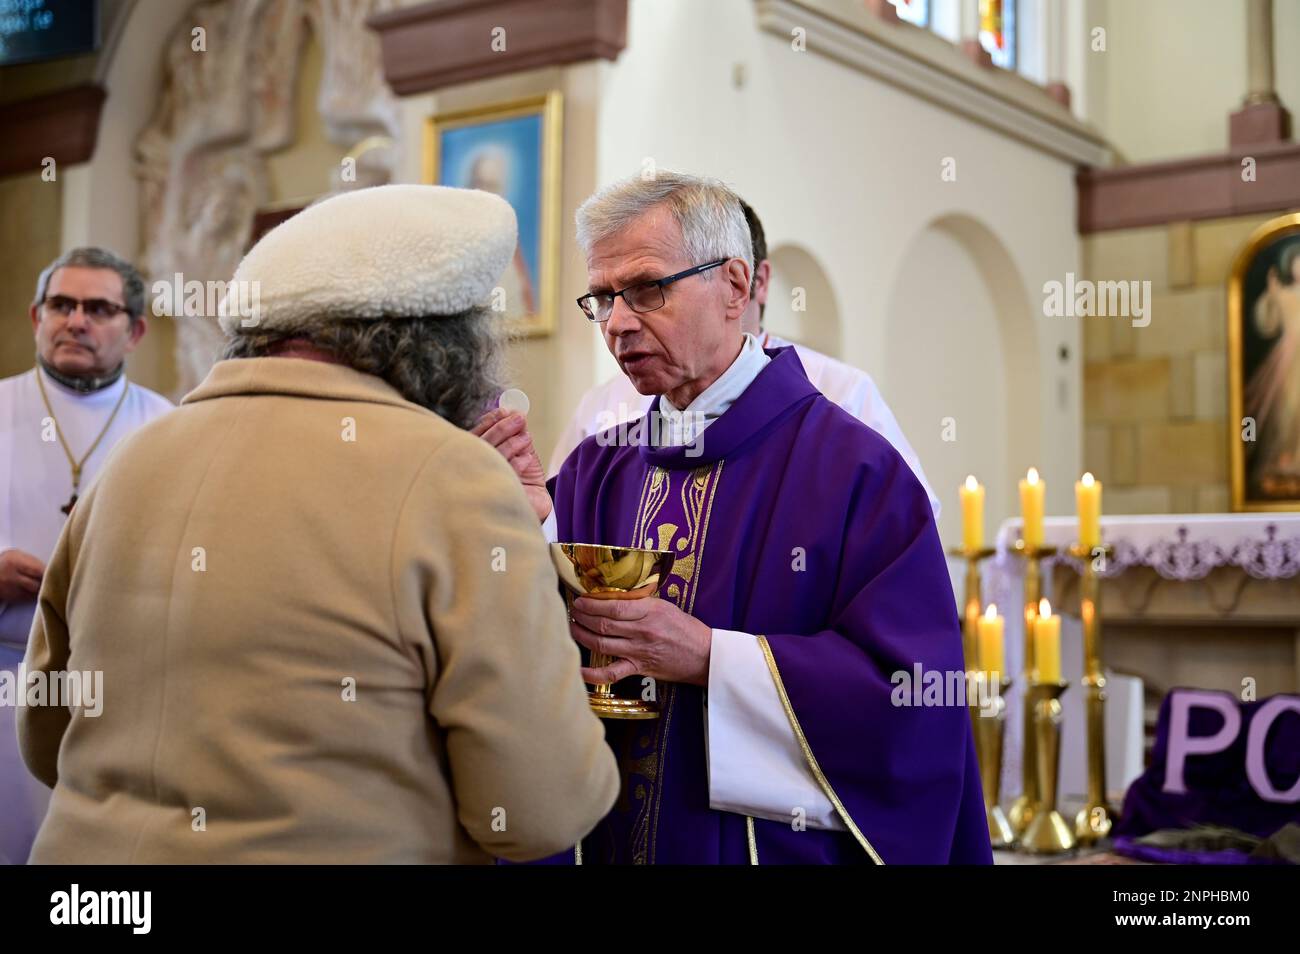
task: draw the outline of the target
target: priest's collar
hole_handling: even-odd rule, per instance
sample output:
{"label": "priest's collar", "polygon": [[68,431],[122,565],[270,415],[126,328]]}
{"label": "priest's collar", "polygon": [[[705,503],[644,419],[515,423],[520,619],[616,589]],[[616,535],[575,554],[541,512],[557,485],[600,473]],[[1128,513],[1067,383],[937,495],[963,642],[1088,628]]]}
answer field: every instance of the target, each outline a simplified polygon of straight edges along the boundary
{"label": "priest's collar", "polygon": [[[728,456],[796,406],[820,394],[809,381],[794,348],[786,347],[762,352],[769,360],[762,365],[743,390],[693,443],[683,446],[652,446],[649,442],[641,443],[637,449],[644,460],[651,465],[673,469],[692,468],[711,464]],[[671,403],[661,413],[660,406],[664,399],[660,397],[653,402],[647,415],[670,415]],[[699,398],[686,410],[689,415]]]}
{"label": "priest's collar", "polygon": [[37,360],[40,368],[49,378],[65,388],[81,394],[89,394],[100,391],[113,385],[121,378],[124,372],[124,362],[120,363],[115,369],[103,376],[88,376],[76,377],[65,374],[57,370],[38,355]]}
{"label": "priest's collar", "polygon": [[688,444],[694,439],[694,435],[722,416],[748,387],[770,360],[754,336],[747,333],[743,336],[742,347],[730,366],[684,409],[678,409],[666,395],[661,397],[659,406],[663,416],[682,422],[675,439],[661,442],[665,444]]}

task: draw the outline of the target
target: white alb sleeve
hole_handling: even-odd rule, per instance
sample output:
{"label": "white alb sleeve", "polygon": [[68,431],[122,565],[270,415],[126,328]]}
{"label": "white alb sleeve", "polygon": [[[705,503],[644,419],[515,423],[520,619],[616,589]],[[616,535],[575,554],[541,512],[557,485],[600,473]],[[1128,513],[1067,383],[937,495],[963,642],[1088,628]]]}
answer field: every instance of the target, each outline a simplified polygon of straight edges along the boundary
{"label": "white alb sleeve", "polygon": [[816,780],[800,746],[756,637],[743,632],[713,629],[706,713],[707,762],[710,808],[791,824],[801,816],[809,829],[847,830]]}

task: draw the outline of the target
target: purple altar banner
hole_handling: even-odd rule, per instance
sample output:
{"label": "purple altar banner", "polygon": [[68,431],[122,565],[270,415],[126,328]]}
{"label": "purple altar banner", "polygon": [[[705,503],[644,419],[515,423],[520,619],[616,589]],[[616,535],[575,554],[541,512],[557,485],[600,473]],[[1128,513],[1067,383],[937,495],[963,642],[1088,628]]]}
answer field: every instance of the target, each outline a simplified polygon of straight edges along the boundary
{"label": "purple altar banner", "polygon": [[[1128,788],[1120,820],[1114,832],[1118,844],[1157,830],[1220,826],[1266,838],[1290,822],[1300,822],[1300,696],[1281,694],[1262,700],[1242,703],[1230,693],[1179,687],[1169,692],[1161,705],[1151,766]],[[1209,856],[1193,860],[1213,861]]]}

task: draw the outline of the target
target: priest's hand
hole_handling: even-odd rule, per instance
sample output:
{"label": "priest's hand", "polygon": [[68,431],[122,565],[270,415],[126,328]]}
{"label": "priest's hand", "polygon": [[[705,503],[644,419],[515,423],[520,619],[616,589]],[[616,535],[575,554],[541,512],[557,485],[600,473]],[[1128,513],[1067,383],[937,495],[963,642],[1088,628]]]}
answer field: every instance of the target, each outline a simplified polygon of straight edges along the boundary
{"label": "priest's hand", "polygon": [[16,549],[8,549],[0,553],[0,602],[5,603],[27,601],[35,598],[39,591],[45,568],[44,563],[32,554]]}
{"label": "priest's hand", "polygon": [[575,640],[588,649],[614,658],[606,667],[581,669],[583,680],[591,684],[612,683],[632,675],[643,675],[659,680],[706,686],[708,681],[712,634],[710,627],[679,609],[675,604],[656,597],[640,599],[594,599],[583,597],[573,602],[571,631]]}
{"label": "priest's hand", "polygon": [[485,413],[470,432],[482,438],[498,450],[511,466],[521,483],[539,522],[544,522],[553,507],[546,486],[545,472],[523,415],[497,407]]}

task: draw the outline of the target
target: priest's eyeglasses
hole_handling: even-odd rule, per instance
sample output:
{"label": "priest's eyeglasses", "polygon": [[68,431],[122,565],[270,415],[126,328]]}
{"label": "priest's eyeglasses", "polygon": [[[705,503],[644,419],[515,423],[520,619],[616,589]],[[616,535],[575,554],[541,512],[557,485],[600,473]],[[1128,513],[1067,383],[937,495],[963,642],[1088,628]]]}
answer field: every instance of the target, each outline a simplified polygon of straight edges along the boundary
{"label": "priest's eyeglasses", "polygon": [[70,296],[55,295],[46,297],[42,304],[61,317],[68,318],[80,305],[85,316],[94,321],[105,322],[112,319],[119,313],[128,309],[124,306],[103,298],[78,299]]}
{"label": "priest's eyeglasses", "polygon": [[730,258],[724,258],[703,265],[699,265],[666,277],[642,282],[615,292],[589,293],[577,299],[577,303],[589,320],[596,323],[604,323],[612,315],[615,299],[621,297],[631,310],[638,313],[649,313],[662,307],[665,303],[664,288],[680,280],[716,267],[727,262]]}

